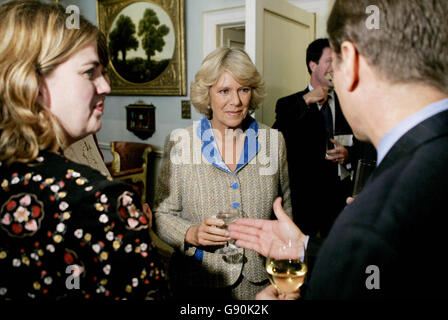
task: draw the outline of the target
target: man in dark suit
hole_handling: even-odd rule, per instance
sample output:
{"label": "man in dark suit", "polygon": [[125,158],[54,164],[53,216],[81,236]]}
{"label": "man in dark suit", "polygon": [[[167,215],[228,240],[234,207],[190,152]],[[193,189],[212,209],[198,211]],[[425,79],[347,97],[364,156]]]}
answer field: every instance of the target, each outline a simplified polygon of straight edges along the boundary
{"label": "man in dark suit", "polygon": [[[448,32],[448,2],[444,0],[423,1],[418,0],[336,0],[329,18],[327,27],[333,49],[334,83],[345,115],[356,137],[373,143],[378,152],[377,167],[364,188],[339,216],[319,251],[316,263],[303,296],[312,299],[399,299],[446,298],[448,283],[445,264],[441,262],[446,251],[448,217],[446,213],[446,199],[448,195]],[[277,201],[274,209],[279,221],[251,221],[252,227],[242,218],[232,227],[230,237],[238,239],[237,246],[256,249],[260,254],[272,238],[284,238],[285,230],[294,226],[287,218]],[[278,298],[278,294],[271,286],[259,294],[259,298]],[[296,228],[296,237],[300,240],[307,238]],[[368,6],[372,15],[364,14]],[[313,239],[309,239],[308,248],[312,247]]]}
{"label": "man in dark suit", "polygon": [[[331,60],[331,49],[328,39],[317,39],[308,46],[306,54],[306,63],[311,77],[309,86],[304,90],[279,99],[276,106],[276,120],[273,126],[283,133],[286,144],[294,222],[306,233],[314,236],[318,234],[323,237],[327,235],[332,223],[345,205],[346,198],[351,194],[353,187],[351,176],[351,171],[356,165],[356,160],[352,155],[351,149],[352,143],[352,131],[343,115],[336,95],[332,89],[332,82],[325,76],[332,73]],[[331,150],[326,150],[329,143]]]}

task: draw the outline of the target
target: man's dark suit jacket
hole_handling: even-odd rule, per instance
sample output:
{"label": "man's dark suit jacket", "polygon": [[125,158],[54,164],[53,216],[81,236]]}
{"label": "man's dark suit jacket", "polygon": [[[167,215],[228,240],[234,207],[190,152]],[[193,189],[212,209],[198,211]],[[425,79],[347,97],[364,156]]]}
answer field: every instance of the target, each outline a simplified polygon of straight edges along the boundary
{"label": "man's dark suit jacket", "polygon": [[[334,220],[344,207],[347,196],[351,195],[352,185],[350,178],[340,181],[338,174],[337,164],[325,159],[325,148],[327,137],[323,116],[318,109],[317,104],[306,105],[303,95],[309,92],[308,88],[300,92],[278,99],[276,107],[276,120],[273,126],[283,134],[286,144],[294,222],[299,226],[304,233],[313,236],[320,232],[322,236],[326,236]],[[352,131],[343,115],[336,97],[335,106],[335,134],[352,134]],[[351,156],[348,161],[354,168],[355,164]]]}
{"label": "man's dark suit jacket", "polygon": [[[447,206],[448,190],[448,111],[444,111],[424,121],[409,131],[399,139],[373,173],[363,191],[358,195],[353,203],[347,206],[337,219],[330,233],[319,252],[306,294],[306,298],[325,299],[401,298],[446,298],[448,285],[447,268],[446,264],[448,216]],[[371,285],[375,284],[374,273],[368,266],[377,266],[379,271],[379,289],[366,289],[366,282]]]}

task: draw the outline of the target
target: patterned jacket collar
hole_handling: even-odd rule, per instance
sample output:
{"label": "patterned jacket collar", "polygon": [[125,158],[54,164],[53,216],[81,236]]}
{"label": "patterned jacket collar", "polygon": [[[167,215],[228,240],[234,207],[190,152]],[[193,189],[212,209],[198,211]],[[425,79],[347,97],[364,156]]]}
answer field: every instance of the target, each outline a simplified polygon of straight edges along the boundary
{"label": "patterned jacket collar", "polygon": [[224,162],[219,152],[211,125],[210,121],[205,118],[201,119],[196,129],[196,133],[202,143],[201,153],[206,160],[215,167],[232,174],[237,172],[255,157],[259,150],[258,135],[258,122],[250,116],[247,116],[243,121],[243,129],[246,135],[243,150],[237,165],[235,172],[231,171]]}

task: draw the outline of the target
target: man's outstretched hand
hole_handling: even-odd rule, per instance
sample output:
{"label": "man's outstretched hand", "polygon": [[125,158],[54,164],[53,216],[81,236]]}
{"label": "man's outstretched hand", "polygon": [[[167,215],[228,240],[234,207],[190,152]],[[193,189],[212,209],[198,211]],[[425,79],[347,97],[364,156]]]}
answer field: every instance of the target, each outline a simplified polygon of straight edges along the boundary
{"label": "man's outstretched hand", "polygon": [[288,216],[285,212],[281,203],[283,199],[279,197],[274,201],[273,210],[278,220],[268,220],[252,218],[240,218],[233,223],[229,225],[230,238],[236,239],[236,245],[239,247],[245,248],[253,250],[266,257],[269,251],[271,243],[274,239],[279,239],[286,242],[290,239],[304,242],[307,238]]}

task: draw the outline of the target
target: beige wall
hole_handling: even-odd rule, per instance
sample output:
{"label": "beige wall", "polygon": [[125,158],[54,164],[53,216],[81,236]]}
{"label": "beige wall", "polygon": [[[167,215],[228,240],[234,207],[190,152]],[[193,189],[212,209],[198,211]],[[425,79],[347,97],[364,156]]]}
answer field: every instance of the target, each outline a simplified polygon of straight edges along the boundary
{"label": "beige wall", "polygon": [[296,5],[296,6],[309,12],[316,13],[316,38],[327,37],[326,28],[326,22],[331,8],[333,4],[333,0],[287,0],[292,4]]}

